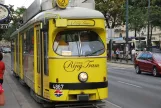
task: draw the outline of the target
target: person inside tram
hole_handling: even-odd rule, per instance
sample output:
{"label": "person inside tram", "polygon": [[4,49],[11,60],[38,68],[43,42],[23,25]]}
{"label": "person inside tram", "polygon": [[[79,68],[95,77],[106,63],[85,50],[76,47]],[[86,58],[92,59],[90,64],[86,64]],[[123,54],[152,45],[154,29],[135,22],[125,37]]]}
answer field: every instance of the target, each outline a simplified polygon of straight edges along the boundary
{"label": "person inside tram", "polygon": [[89,44],[89,35],[87,33],[83,33],[83,35],[82,33],[80,37],[81,43],[82,54],[85,55],[90,54],[91,50],[92,51]]}
{"label": "person inside tram", "polygon": [[63,37],[65,35],[58,34],[55,39],[54,44],[53,48],[54,46],[54,50],[57,54],[62,55],[63,50],[64,51],[68,51],[69,49],[69,44],[66,42],[65,41]]}

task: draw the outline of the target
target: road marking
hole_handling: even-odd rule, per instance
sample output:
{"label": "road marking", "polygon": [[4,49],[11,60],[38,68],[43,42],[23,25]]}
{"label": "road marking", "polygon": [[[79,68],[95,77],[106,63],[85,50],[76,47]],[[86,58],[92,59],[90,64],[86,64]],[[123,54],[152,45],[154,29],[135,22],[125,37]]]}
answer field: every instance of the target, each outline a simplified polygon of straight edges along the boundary
{"label": "road marking", "polygon": [[132,84],[121,81],[117,81],[120,83],[132,86],[139,88],[141,88],[143,87]]}
{"label": "road marking", "polygon": [[118,108],[123,108],[119,106],[106,100],[105,99],[106,102]]}
{"label": "road marking", "polygon": [[113,69],[126,69],[128,68],[116,67],[109,67],[108,69],[112,68]]}

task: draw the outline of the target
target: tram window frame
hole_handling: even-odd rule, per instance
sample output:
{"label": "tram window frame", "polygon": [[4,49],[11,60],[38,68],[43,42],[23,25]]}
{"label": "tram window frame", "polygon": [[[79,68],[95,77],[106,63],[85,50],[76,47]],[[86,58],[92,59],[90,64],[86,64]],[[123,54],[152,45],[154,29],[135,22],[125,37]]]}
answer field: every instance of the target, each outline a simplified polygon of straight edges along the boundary
{"label": "tram window frame", "polygon": [[[39,39],[38,37],[40,36],[40,30],[36,30],[36,35],[37,47],[36,49],[38,49],[41,47],[38,45],[40,40]],[[37,56],[37,69],[37,73],[40,73],[40,66],[39,57]],[[37,50],[37,55],[39,54],[40,53],[39,50]]]}
{"label": "tram window frame", "polygon": [[[105,45],[102,40],[100,35],[96,32],[91,30],[68,30],[64,31],[61,31],[57,33],[53,42],[53,50],[57,55],[62,56],[77,56],[75,57],[82,56],[98,56],[102,55],[105,51]],[[85,41],[80,39],[80,37],[87,37],[89,38]],[[88,49],[90,49],[90,51],[85,50],[85,46],[84,48],[82,47],[83,45],[86,46],[88,46]],[[76,50],[72,51],[74,50],[71,49],[74,49],[69,47],[73,47],[76,46],[77,52]],[[63,51],[68,54],[65,55],[59,52]],[[59,45],[61,46],[61,44],[63,48],[64,49],[59,48]],[[70,36],[68,35],[71,35],[76,38],[75,39]],[[69,36],[72,40],[73,41],[69,41]],[[98,42],[99,44],[100,42],[99,46],[100,45],[98,48]],[[87,36],[82,36],[84,35],[89,35]],[[99,49],[97,52],[97,48]],[[96,44],[97,41],[97,46]],[[100,46],[100,50],[99,48]],[[75,54],[72,54],[73,53]]]}
{"label": "tram window frame", "polygon": [[49,40],[48,39],[48,31],[44,31],[46,32],[43,32],[44,40],[44,53],[45,51],[44,56],[44,74],[47,76],[49,76],[49,72],[48,63],[48,49],[49,51],[48,47],[49,49],[48,44]]}
{"label": "tram window frame", "polygon": [[33,26],[30,30],[29,28],[29,32],[30,42],[29,53],[32,55],[34,55],[34,29]]}

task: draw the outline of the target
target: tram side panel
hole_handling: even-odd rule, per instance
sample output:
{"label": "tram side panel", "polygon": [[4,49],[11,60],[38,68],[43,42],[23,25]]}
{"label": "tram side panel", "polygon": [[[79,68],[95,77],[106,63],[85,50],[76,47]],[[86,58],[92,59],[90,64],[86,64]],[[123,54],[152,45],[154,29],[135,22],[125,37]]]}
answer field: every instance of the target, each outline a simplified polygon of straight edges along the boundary
{"label": "tram side panel", "polygon": [[24,58],[23,62],[24,80],[27,85],[32,89],[34,90],[34,82],[35,84],[34,77],[34,44],[32,40],[33,35],[34,37],[34,32],[32,27],[31,29],[27,30],[25,35],[23,48],[24,50],[23,56]]}
{"label": "tram side panel", "polygon": [[19,69],[20,67],[19,72],[20,70],[19,76],[22,81],[23,79],[23,72],[22,59],[22,46],[23,48],[22,44],[23,46],[22,41],[22,33],[19,38]]}
{"label": "tram side panel", "polygon": [[15,65],[16,55],[15,57],[16,51],[15,53],[16,47],[16,39],[13,38],[11,42],[11,69],[15,74]]}
{"label": "tram side panel", "polygon": [[15,37],[15,44],[14,57],[15,58],[14,65],[14,71],[17,76],[18,74],[18,33]]}

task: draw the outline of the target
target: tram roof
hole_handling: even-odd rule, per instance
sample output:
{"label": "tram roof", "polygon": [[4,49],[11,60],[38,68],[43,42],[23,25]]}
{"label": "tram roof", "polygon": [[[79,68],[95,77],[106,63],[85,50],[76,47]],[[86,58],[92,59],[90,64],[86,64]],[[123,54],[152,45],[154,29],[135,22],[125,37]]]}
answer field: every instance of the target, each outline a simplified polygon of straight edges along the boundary
{"label": "tram roof", "polygon": [[[52,15],[58,14],[61,18],[72,19],[88,19],[93,18],[97,19],[99,18],[104,19],[104,15],[100,12],[96,10],[86,8],[80,7],[67,7],[66,9],[62,10],[58,10],[54,9],[43,11],[39,13],[34,17],[30,20],[24,25],[16,31],[13,33],[12,33],[11,37],[12,37],[18,33],[20,31],[21,31],[26,28],[30,25],[36,22],[41,21],[45,18],[47,19],[54,18],[56,18]],[[45,16],[47,17],[44,17]]]}

